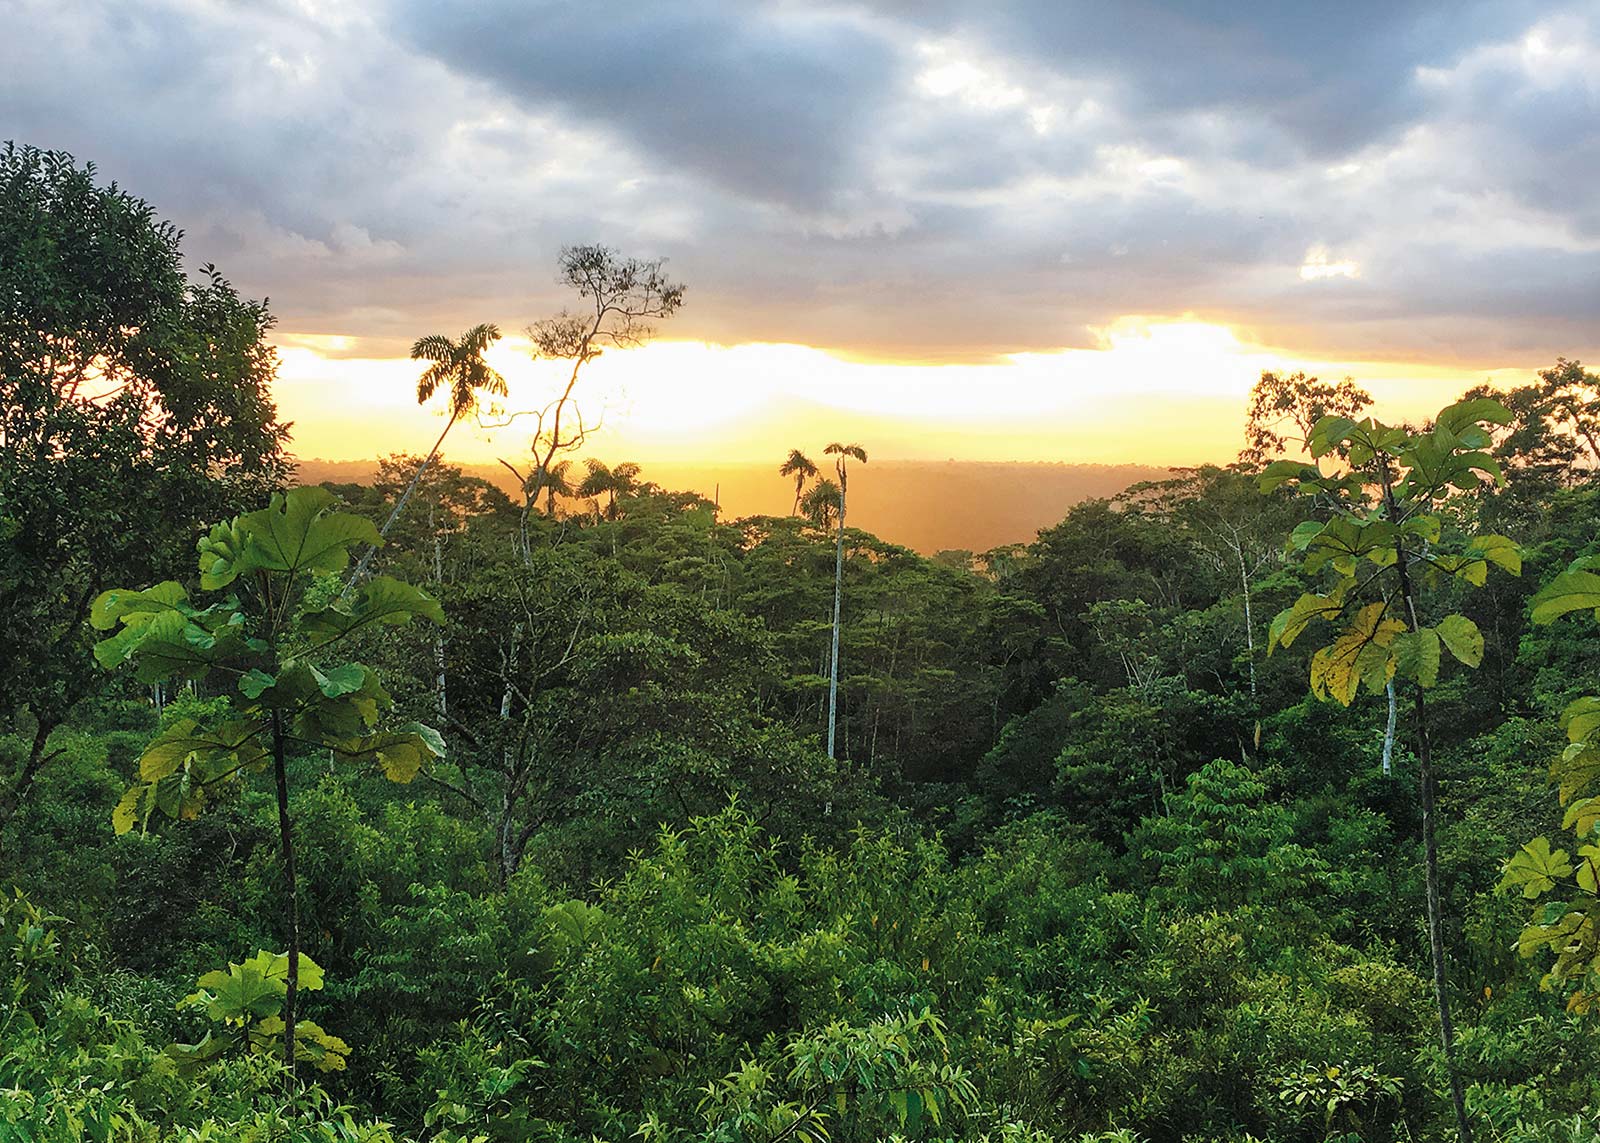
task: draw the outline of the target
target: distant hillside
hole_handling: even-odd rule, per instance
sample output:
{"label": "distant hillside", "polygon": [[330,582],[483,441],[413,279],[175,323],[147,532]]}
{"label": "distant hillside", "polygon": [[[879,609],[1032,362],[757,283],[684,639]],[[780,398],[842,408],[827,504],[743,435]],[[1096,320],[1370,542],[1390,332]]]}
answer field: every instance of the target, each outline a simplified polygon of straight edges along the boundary
{"label": "distant hillside", "polygon": [[[1057,523],[1071,505],[1086,499],[1112,496],[1134,482],[1167,476],[1167,468],[1139,465],[889,460],[873,462],[853,472],[849,497],[850,522],[886,539],[927,553],[960,548],[981,551],[1005,544],[1030,541],[1040,528]],[[644,465],[644,476],[668,488],[692,490],[719,501],[724,520],[752,514],[784,514],[792,509],[793,484],[776,474],[776,465],[738,464],[714,465],[664,463]],[[300,460],[299,477],[304,482],[370,482],[377,469],[376,461],[330,461]],[[515,481],[497,465],[463,465],[464,470],[513,491]]]}

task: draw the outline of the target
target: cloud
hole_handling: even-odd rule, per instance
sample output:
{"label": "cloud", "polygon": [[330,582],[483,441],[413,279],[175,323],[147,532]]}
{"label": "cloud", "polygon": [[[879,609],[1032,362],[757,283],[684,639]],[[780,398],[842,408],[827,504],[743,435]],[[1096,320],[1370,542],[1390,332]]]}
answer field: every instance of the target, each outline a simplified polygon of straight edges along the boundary
{"label": "cloud", "polygon": [[14,53],[0,77],[0,135],[89,157],[187,229],[191,257],[218,262],[247,293],[270,294],[286,331],[365,338],[351,352],[400,351],[417,333],[495,319],[511,329],[562,304],[553,261],[561,244],[599,240],[643,256],[665,255],[691,290],[674,335],[808,344],[856,355],[959,361],[1096,343],[1094,331],[1127,314],[1189,314],[1247,325],[1257,337],[1345,358],[1434,356],[1487,365],[1595,352],[1600,286],[1600,9],[1588,4],[1358,2],[1328,6],[1021,0],[975,5],[946,0],[685,0],[677,4],[483,3],[149,0],[73,4],[12,0],[7,31],[45,50]]}

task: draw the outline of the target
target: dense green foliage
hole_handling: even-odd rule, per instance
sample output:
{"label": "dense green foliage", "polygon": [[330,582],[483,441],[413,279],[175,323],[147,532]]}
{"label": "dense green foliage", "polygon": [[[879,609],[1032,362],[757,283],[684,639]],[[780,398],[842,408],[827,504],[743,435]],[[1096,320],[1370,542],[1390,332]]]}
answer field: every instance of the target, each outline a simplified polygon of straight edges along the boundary
{"label": "dense green foliage", "polygon": [[[802,516],[806,471],[794,464],[796,515],[726,521],[702,498],[657,487],[637,465],[593,465],[588,486],[550,465],[519,501],[435,458],[389,457],[374,484],[239,494],[226,464],[203,522],[161,481],[133,480],[75,506],[92,532],[119,502],[127,560],[6,542],[0,626],[25,632],[67,574],[93,593],[28,654],[71,687],[6,693],[0,776],[41,757],[0,834],[0,1140],[825,1141],[980,1139],[1009,1143],[1396,1143],[1452,1135],[1451,1072],[1475,1137],[1509,1143],[1600,1141],[1596,952],[1596,684],[1600,642],[1577,611],[1600,608],[1600,498],[1583,449],[1600,382],[1566,361],[1497,411],[1472,402],[1414,429],[1363,421],[1355,390],[1271,377],[1255,403],[1259,446],[1293,451],[1293,424],[1322,465],[1207,467],[1076,508],[1025,546],[926,557],[861,532],[838,509]],[[52,451],[0,472],[0,523],[58,460]],[[359,583],[349,567],[393,520]]]}

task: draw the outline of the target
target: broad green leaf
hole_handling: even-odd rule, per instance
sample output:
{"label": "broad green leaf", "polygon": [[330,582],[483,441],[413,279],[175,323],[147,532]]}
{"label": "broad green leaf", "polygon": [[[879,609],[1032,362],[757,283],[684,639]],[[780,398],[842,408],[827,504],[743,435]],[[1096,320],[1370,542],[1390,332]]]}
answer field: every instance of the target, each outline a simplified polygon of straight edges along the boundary
{"label": "broad green leaf", "polygon": [[249,538],[241,528],[239,517],[231,521],[215,525],[197,542],[198,560],[202,589],[209,591],[221,589],[231,583],[247,569],[244,563]]}
{"label": "broad green leaf", "polygon": [[1500,890],[1519,889],[1525,898],[1533,899],[1554,888],[1557,883],[1571,875],[1574,870],[1565,850],[1552,851],[1548,839],[1538,836],[1520,848],[1507,864],[1499,886]]}
{"label": "broad green leaf", "polygon": [[[265,978],[287,983],[289,962],[287,953],[276,954],[262,950],[245,963],[256,966]],[[324,985],[324,973],[320,966],[308,955],[301,951],[298,960],[298,970],[297,987],[301,990],[321,990]]]}
{"label": "broad green leaf", "polygon": [[1578,859],[1575,878],[1579,887],[1594,895],[1600,887],[1600,853],[1600,848],[1592,844],[1587,844],[1579,847],[1577,854]]}
{"label": "broad green leaf", "polygon": [[1474,668],[1480,665],[1484,648],[1483,636],[1473,621],[1461,615],[1450,615],[1439,622],[1435,628],[1444,645],[1456,659],[1465,665]]}
{"label": "broad green leaf", "polygon": [[1304,592],[1292,606],[1281,611],[1273,620],[1269,628],[1269,655],[1278,646],[1289,647],[1311,622],[1320,619],[1330,621],[1337,619],[1343,612],[1342,592],[1336,592],[1326,596]]}
{"label": "broad green leaf", "polygon": [[284,981],[267,977],[258,955],[241,964],[229,964],[227,970],[216,970],[203,975],[198,982],[200,990],[185,999],[184,1006],[203,1006],[208,1017],[218,1022],[239,1026],[260,1018],[276,1015],[282,1008],[287,989]]}
{"label": "broad green leaf", "polygon": [[1441,520],[1438,514],[1418,514],[1407,519],[1401,527],[1402,533],[1409,538],[1419,539],[1428,544],[1434,544],[1439,541],[1441,533]]}
{"label": "broad green leaf", "polygon": [[1548,624],[1558,617],[1577,610],[1600,609],[1600,575],[1586,570],[1567,570],[1557,575],[1531,599],[1531,620],[1537,624]]}
{"label": "broad green leaf", "polygon": [[1501,403],[1491,398],[1475,398],[1455,403],[1441,411],[1436,422],[1438,426],[1456,434],[1469,427],[1482,422],[1498,425],[1508,425],[1514,418],[1512,413]]}
{"label": "broad green leaf", "polygon": [[277,684],[277,678],[253,666],[240,679],[238,685],[240,692],[250,699],[254,700],[260,698],[262,694]]}
{"label": "broad green leaf", "polygon": [[202,756],[214,762],[251,764],[268,756],[268,746],[260,739],[266,727],[259,720],[231,720],[213,728],[204,728],[191,719],[180,719],[158,734],[147,746],[140,759],[140,777],[147,782],[155,782],[175,773],[193,757]]}
{"label": "broad green leaf", "polygon": [[1563,818],[1563,828],[1573,830],[1578,837],[1585,837],[1591,834],[1597,821],[1600,821],[1600,797],[1585,797],[1573,801],[1567,808]]}
{"label": "broad green leaf", "polygon": [[1347,417],[1332,415],[1321,418],[1313,427],[1307,444],[1311,455],[1318,457],[1326,455],[1346,440],[1357,426],[1356,422]]}
{"label": "broad green leaf", "polygon": [[319,638],[318,646],[334,639],[373,625],[402,625],[419,616],[443,625],[444,615],[439,601],[417,587],[389,577],[378,576],[362,584],[348,608],[338,604],[306,614],[303,624],[308,634]]}
{"label": "broad green leaf", "polygon": [[1325,522],[1312,520],[1300,523],[1292,530],[1288,542],[1289,550],[1303,552],[1311,541],[1325,528]]}
{"label": "broad green leaf", "polygon": [[245,539],[245,550],[232,566],[234,575],[258,569],[289,574],[338,572],[348,564],[349,548],[361,544],[379,545],[383,542],[372,522],[356,514],[334,511],[335,497],[320,487],[299,487],[273,496],[269,507],[238,517],[237,530]]}
{"label": "broad green leaf", "polygon": [[182,585],[174,581],[166,581],[144,591],[113,589],[101,593],[92,604],[90,616],[91,626],[98,630],[110,630],[121,620],[133,615],[176,610],[179,605],[187,601],[187,595]]}
{"label": "broad green leaf", "polygon": [[1314,481],[1320,479],[1322,473],[1314,466],[1291,460],[1277,460],[1268,464],[1257,477],[1258,488],[1264,493],[1269,493],[1291,481]]}
{"label": "broad green leaf", "polygon": [[1600,729],[1600,697],[1592,696],[1579,697],[1567,705],[1560,717],[1560,723],[1571,742],[1585,742]]}
{"label": "broad green leaf", "polygon": [[1551,767],[1552,778],[1557,782],[1560,802],[1567,806],[1575,797],[1600,789],[1600,746],[1586,741],[1569,745],[1558,760]]}
{"label": "broad green leaf", "polygon": [[1493,534],[1475,536],[1468,544],[1467,551],[1478,555],[1483,559],[1495,564],[1513,575],[1520,575],[1522,567],[1522,560],[1520,547],[1508,537]]}
{"label": "broad green leaf", "polygon": [[1441,642],[1437,632],[1427,627],[1415,632],[1403,632],[1395,637],[1393,645],[1396,673],[1414,681],[1426,688],[1434,686],[1437,682],[1441,660]]}

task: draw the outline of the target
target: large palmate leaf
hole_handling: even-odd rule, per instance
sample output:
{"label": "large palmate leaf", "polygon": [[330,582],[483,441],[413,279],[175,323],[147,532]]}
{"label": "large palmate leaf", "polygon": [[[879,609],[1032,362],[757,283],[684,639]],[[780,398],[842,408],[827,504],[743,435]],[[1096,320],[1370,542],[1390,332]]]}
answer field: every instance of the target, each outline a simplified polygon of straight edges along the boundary
{"label": "large palmate leaf", "polygon": [[1557,784],[1561,804],[1566,805],[1579,796],[1588,794],[1600,788],[1600,744],[1585,741],[1570,744],[1551,768],[1551,775]]}
{"label": "large palmate leaf", "polygon": [[391,577],[379,576],[366,581],[358,590],[348,606],[338,604],[305,614],[303,628],[319,646],[368,627],[404,625],[419,616],[443,625],[444,615],[439,601],[420,589]]}
{"label": "large palmate leaf", "polygon": [[1401,621],[1387,614],[1388,608],[1384,602],[1375,602],[1361,608],[1334,641],[1314,654],[1311,661],[1311,685],[1316,695],[1331,697],[1347,707],[1352,702],[1364,678],[1371,689],[1381,689],[1387,677],[1388,654],[1384,651],[1405,628]]}
{"label": "large palmate leaf", "polygon": [[1416,632],[1403,632],[1395,637],[1393,645],[1396,673],[1428,689],[1436,684],[1442,659],[1440,638],[1437,632],[1428,628],[1423,628]]}
{"label": "large palmate leaf", "polygon": [[[346,1068],[351,1049],[345,1041],[328,1033],[315,1021],[301,1020],[296,1024],[295,1055],[297,1061],[311,1064],[323,1072],[339,1071]],[[262,1020],[249,1030],[252,1051],[275,1055],[281,1053],[284,1022],[281,1016],[275,1015]]]}
{"label": "large palmate leaf", "polygon": [[1560,722],[1570,741],[1575,743],[1587,741],[1600,727],[1600,697],[1592,696],[1584,696],[1569,703],[1560,717]]}
{"label": "large palmate leaf", "polygon": [[408,783],[414,779],[423,765],[436,758],[442,757],[445,749],[442,738],[437,731],[418,723],[411,723],[393,731],[386,731],[355,738],[326,741],[326,745],[342,758],[352,761],[369,761],[377,763],[392,782]]}
{"label": "large palmate leaf", "polygon": [[326,489],[302,486],[273,496],[269,507],[239,517],[231,526],[219,526],[201,544],[201,568],[204,587],[221,588],[240,576],[257,570],[290,574],[338,572],[348,564],[350,547],[365,543],[376,546],[382,542],[375,525],[363,517],[333,510],[336,500]]}
{"label": "large palmate leaf", "polygon": [[251,765],[268,757],[268,746],[263,740],[266,727],[262,721],[249,719],[229,720],[215,727],[204,727],[191,719],[179,719],[157,735],[147,746],[140,759],[140,778],[147,782],[155,782],[175,773],[198,756],[211,764],[206,768],[212,772],[230,765]]}
{"label": "large palmate leaf", "polygon": [[1577,610],[1595,610],[1596,618],[1600,618],[1600,576],[1589,570],[1570,568],[1556,576],[1534,596],[1531,602],[1531,618],[1535,624],[1546,624],[1561,616]]}
{"label": "large palmate leaf", "polygon": [[1450,615],[1441,620],[1435,627],[1439,637],[1453,656],[1464,665],[1475,668],[1481,664],[1484,648],[1483,636],[1473,621],[1461,615]]}
{"label": "large palmate leaf", "polygon": [[1309,624],[1317,620],[1334,621],[1343,613],[1345,585],[1350,581],[1346,581],[1327,595],[1303,593],[1292,606],[1281,611],[1270,624],[1268,655],[1278,646],[1289,647]]}
{"label": "large palmate leaf", "polygon": [[146,590],[114,589],[102,592],[91,605],[90,624],[97,630],[110,630],[120,622],[127,624],[133,616],[146,615],[177,610],[187,601],[187,594],[182,585],[174,581],[166,581]]}
{"label": "large palmate leaf", "polygon": [[1547,839],[1539,837],[1521,847],[1507,864],[1499,886],[1500,890],[1519,889],[1525,898],[1533,899],[1551,890],[1560,882],[1572,875],[1573,868],[1565,850],[1552,850]]}

